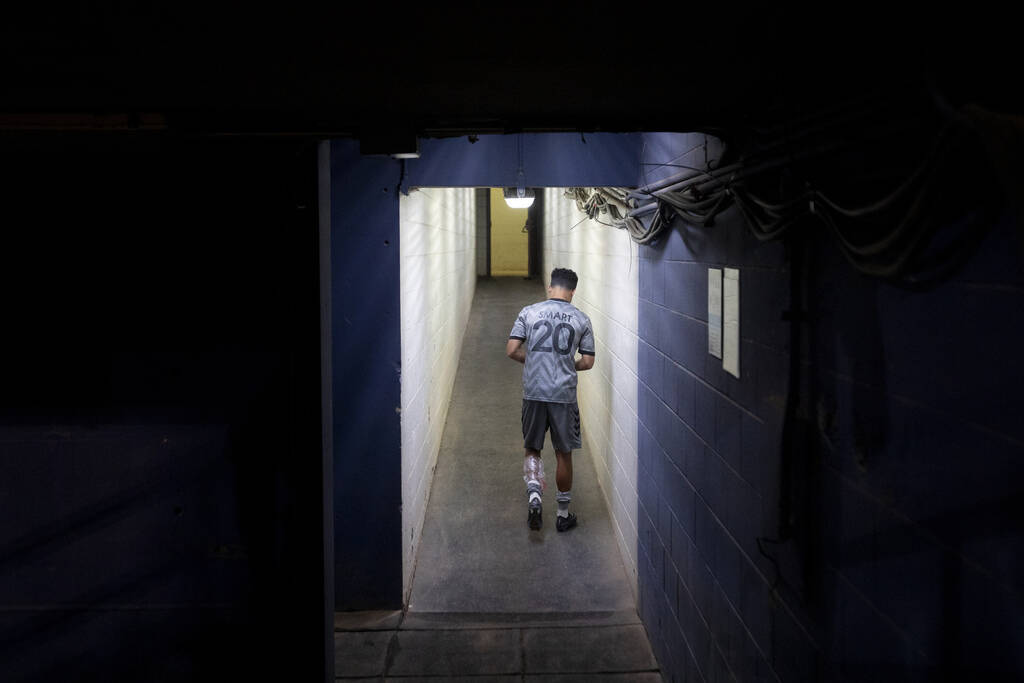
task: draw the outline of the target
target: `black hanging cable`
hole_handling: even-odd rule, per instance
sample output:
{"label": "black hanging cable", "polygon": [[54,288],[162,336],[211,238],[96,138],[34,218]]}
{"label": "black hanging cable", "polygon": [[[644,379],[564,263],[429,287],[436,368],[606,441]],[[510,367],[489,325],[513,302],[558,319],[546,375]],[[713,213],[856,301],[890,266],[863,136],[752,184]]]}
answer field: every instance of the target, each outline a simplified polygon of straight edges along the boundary
{"label": "black hanging cable", "polygon": [[[979,241],[973,234],[947,240],[949,245],[931,245],[945,216],[937,216],[931,205],[960,190],[949,168],[971,168],[974,195],[984,194],[986,170],[962,162],[972,154],[973,139],[962,115],[944,121],[927,153],[904,180],[881,197],[858,206],[845,206],[809,181],[795,195],[769,200],[748,187],[753,180],[768,178],[784,169],[802,169],[818,158],[854,153],[870,140],[883,144],[892,133],[911,129],[913,121],[883,121],[880,129],[856,129],[856,136],[842,126],[859,126],[863,110],[832,121],[819,121],[813,136],[806,130],[764,147],[748,158],[713,169],[671,163],[685,170],[633,191],[573,188],[570,195],[590,218],[607,212],[614,227],[626,230],[637,244],[654,244],[675,217],[691,225],[713,226],[717,216],[735,203],[752,237],[762,242],[780,239],[804,218],[813,217],[834,235],[846,260],[860,273],[915,288],[954,272],[961,248],[969,249]],[[971,233],[984,228],[979,219],[971,221]],[[766,155],[763,150],[784,151],[783,155]],[[973,212],[972,217],[987,216],[987,212]],[[985,176],[980,184],[975,175]],[[976,197],[967,196],[961,204]],[[802,144],[793,148],[794,139]]]}

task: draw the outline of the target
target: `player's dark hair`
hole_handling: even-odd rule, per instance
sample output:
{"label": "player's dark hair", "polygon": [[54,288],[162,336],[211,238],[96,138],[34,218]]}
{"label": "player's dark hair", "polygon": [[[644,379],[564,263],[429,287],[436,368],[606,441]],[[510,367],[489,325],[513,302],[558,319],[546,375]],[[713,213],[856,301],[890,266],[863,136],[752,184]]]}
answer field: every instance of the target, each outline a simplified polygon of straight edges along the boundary
{"label": "player's dark hair", "polygon": [[551,278],[550,283],[552,287],[562,287],[569,290],[575,290],[578,282],[577,274],[572,270],[564,268],[555,268],[551,273]]}

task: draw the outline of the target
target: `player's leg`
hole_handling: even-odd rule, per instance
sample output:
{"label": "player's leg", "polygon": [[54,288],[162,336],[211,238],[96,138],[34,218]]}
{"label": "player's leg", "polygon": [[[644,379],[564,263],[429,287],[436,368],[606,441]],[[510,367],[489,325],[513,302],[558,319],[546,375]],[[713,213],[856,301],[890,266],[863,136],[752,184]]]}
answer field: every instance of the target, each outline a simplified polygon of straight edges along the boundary
{"label": "player's leg", "polygon": [[570,491],[572,487],[573,479],[572,451],[562,451],[556,450],[557,467],[556,474],[556,483],[559,491]]}
{"label": "player's leg", "polygon": [[573,404],[555,404],[552,408],[553,419],[551,420],[552,434],[552,442],[555,447],[557,463],[556,475],[558,514],[555,527],[559,531],[566,531],[576,525],[576,516],[569,511],[573,478],[572,449],[581,447],[578,406]]}
{"label": "player's leg", "polygon": [[525,448],[523,472],[527,488],[527,495],[529,504],[539,506],[541,502],[542,492],[545,485],[543,463],[539,449]]}
{"label": "player's leg", "polygon": [[546,413],[538,402],[523,400],[522,423],[524,442],[524,456],[523,475],[528,501],[528,526],[532,529],[539,529],[541,525],[542,492],[545,485],[543,465],[540,452],[543,447],[544,437],[547,426]]}
{"label": "player's leg", "polygon": [[569,511],[573,478],[572,451],[562,451],[556,450],[557,465],[556,476],[557,493],[556,498],[558,508],[556,522],[556,529],[561,532],[576,526],[577,520],[575,514]]}

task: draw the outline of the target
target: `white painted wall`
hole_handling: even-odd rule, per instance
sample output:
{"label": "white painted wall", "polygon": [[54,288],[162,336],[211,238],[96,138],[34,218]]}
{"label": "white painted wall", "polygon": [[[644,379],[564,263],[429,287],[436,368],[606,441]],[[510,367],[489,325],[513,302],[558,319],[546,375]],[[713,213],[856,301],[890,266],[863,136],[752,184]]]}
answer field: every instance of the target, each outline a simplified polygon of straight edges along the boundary
{"label": "white painted wall", "polygon": [[564,197],[564,190],[548,188],[544,196],[543,272],[546,284],[554,267],[567,267],[578,273],[579,282],[573,303],[592,319],[596,342],[596,360],[594,370],[580,373],[578,387],[584,448],[593,459],[601,488],[613,520],[618,541],[635,595],[637,591],[637,438],[638,342],[637,331],[638,299],[638,251],[626,232],[592,221],[577,209],[573,201]]}
{"label": "white painted wall", "polygon": [[470,188],[424,188],[400,197],[401,346],[402,352],[401,411],[403,531],[403,597],[407,601],[411,585],[412,572],[431,484],[476,283],[476,220],[474,190]]}

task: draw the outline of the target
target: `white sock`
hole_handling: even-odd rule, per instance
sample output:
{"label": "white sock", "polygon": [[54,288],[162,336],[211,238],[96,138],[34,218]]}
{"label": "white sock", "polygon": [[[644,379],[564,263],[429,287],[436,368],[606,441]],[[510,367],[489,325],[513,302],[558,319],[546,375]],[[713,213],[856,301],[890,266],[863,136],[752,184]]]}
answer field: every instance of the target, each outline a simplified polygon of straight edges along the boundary
{"label": "white sock", "polygon": [[557,513],[558,517],[568,517],[569,512],[568,508],[571,500],[571,491],[557,491],[556,499],[558,508]]}

